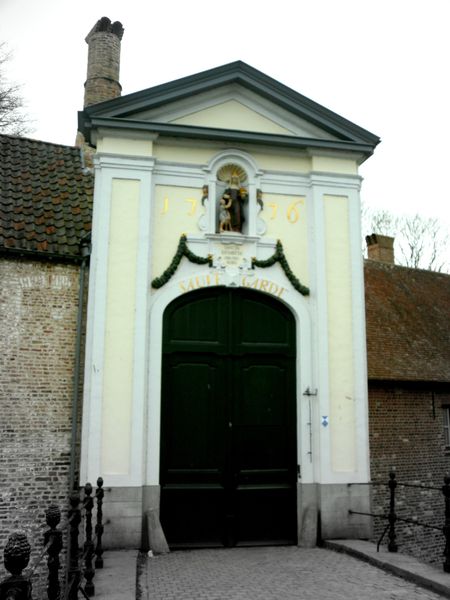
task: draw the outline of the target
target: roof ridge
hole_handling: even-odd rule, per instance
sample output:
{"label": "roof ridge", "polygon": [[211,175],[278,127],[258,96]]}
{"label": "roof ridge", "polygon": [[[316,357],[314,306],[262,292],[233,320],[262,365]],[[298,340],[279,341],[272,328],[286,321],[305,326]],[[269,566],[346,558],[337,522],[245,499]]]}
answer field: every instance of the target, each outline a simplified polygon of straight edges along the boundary
{"label": "roof ridge", "polygon": [[365,258],[363,263],[368,266],[373,266],[376,268],[381,268],[385,270],[399,269],[412,271],[422,273],[429,273],[435,275],[442,275],[450,278],[450,274],[445,271],[437,271],[430,269],[420,268],[408,266],[406,265],[387,263],[371,259]]}
{"label": "roof ridge", "polygon": [[59,147],[67,148],[75,150],[79,150],[79,147],[75,145],[71,145],[52,142],[35,138],[28,137],[16,135],[1,133],[0,131],[0,138],[4,138],[15,139],[26,142],[31,142],[48,145],[48,146]]}

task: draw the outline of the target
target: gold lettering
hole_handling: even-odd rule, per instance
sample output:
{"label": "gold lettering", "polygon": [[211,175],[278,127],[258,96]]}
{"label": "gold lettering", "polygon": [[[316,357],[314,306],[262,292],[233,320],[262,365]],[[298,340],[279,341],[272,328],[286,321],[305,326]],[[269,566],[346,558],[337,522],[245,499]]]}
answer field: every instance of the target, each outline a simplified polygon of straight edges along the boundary
{"label": "gold lettering", "polygon": [[278,204],[274,203],[269,203],[267,206],[273,209],[270,217],[271,220],[274,220],[276,217],[277,216]]}
{"label": "gold lettering", "polygon": [[167,196],[163,201],[163,208],[161,212],[161,214],[164,214],[168,212],[169,208],[169,199]]}
{"label": "gold lettering", "polygon": [[277,286],[274,282],[270,282],[269,288],[268,291],[271,294],[276,295],[276,294],[278,290],[278,284]]}
{"label": "gold lettering", "polygon": [[[248,279],[248,275],[243,275],[241,281],[242,287],[258,290],[268,293],[280,298],[286,290],[274,282],[269,280],[256,278],[253,281],[253,278]],[[213,274],[207,274],[203,276],[196,276],[178,283],[180,290],[184,293],[207,286],[216,285],[221,285],[220,276],[220,272],[216,272]]]}
{"label": "gold lettering", "polygon": [[293,224],[297,222],[299,218],[299,212],[296,205],[300,203],[301,201],[302,200],[298,200],[290,204],[287,210],[287,219],[289,223]]}
{"label": "gold lettering", "polygon": [[188,213],[188,216],[193,216],[195,213],[197,205],[197,200],[195,199],[189,198],[185,200],[185,201],[191,204],[191,207]]}
{"label": "gold lettering", "polygon": [[216,272],[213,277],[209,274],[202,276],[196,276],[184,281],[178,283],[179,287],[183,293],[208,286],[215,285],[220,285],[220,274]]}

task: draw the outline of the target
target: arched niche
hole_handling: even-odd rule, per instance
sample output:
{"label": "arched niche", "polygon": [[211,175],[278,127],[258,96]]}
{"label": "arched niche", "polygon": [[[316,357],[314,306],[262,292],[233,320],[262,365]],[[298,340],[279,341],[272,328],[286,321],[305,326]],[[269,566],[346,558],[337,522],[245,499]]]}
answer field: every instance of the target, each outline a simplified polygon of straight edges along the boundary
{"label": "arched niche", "polygon": [[[247,237],[261,236],[265,233],[266,227],[264,222],[259,216],[262,206],[260,187],[260,179],[262,174],[253,158],[246,153],[238,150],[228,150],[220,153],[213,158],[205,169],[205,182],[203,202],[205,213],[199,222],[199,228],[207,234],[240,234]],[[225,225],[226,211],[230,212],[231,221],[230,226]]]}

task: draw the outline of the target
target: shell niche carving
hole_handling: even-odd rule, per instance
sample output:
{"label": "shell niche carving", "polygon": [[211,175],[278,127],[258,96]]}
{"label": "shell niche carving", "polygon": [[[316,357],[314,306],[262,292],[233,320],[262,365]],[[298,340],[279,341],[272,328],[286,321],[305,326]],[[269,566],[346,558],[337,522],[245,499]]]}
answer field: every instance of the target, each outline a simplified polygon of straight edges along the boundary
{"label": "shell niche carving", "polygon": [[230,187],[234,187],[238,188],[244,184],[247,180],[247,174],[245,170],[240,166],[236,164],[231,163],[223,166],[218,170],[217,174],[217,178],[221,181],[225,183]]}

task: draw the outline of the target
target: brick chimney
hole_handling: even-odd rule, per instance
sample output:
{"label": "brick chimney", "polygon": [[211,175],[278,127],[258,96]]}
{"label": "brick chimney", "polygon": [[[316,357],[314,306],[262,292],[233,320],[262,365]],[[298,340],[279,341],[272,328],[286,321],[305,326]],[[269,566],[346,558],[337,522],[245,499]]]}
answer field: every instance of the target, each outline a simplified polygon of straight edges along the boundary
{"label": "brick chimney", "polygon": [[88,45],[88,55],[87,78],[85,84],[84,107],[100,102],[121,96],[121,86],[119,82],[120,62],[120,47],[124,29],[121,23],[117,21],[113,23],[106,17],[101,17],[84,40]]}
{"label": "brick chimney", "polygon": [[385,263],[391,264],[395,264],[394,257],[394,238],[389,236],[380,235],[375,233],[365,237],[366,241],[368,253],[368,257],[370,260],[374,260]]}

